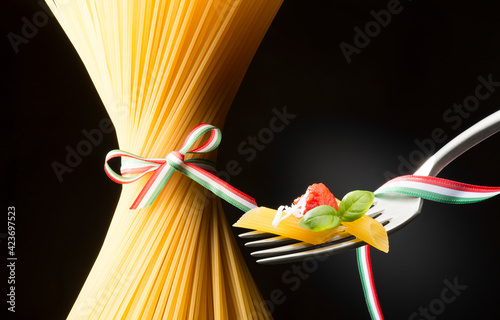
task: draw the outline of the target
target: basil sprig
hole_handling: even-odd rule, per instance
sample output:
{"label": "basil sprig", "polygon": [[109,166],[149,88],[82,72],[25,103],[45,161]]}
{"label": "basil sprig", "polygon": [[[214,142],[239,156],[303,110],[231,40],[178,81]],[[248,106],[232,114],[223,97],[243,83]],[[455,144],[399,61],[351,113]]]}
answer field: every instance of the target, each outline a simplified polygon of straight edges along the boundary
{"label": "basil sprig", "polygon": [[310,229],[317,232],[334,228],[338,226],[342,221],[349,222],[355,221],[364,215],[372,205],[374,198],[373,192],[368,191],[356,190],[346,194],[339,205],[339,210],[327,205],[322,205],[309,210],[299,221],[299,226]]}

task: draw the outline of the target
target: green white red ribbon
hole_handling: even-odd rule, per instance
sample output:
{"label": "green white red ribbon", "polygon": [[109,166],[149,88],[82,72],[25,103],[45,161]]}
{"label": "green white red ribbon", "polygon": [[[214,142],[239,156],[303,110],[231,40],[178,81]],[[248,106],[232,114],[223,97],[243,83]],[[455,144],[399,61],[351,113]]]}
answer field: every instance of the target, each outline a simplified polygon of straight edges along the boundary
{"label": "green white red ribbon", "polygon": [[[217,148],[221,140],[221,133],[217,127],[207,124],[200,124],[191,130],[179,150],[170,152],[166,158],[147,159],[121,150],[110,151],[106,157],[104,166],[106,174],[114,181],[121,184],[132,183],[151,173],[148,181],[135,200],[130,209],[140,209],[151,205],[174,172],[179,171],[192,179],[241,210],[247,211],[257,207],[255,200],[214,175],[213,163],[207,160],[197,158],[184,160],[185,153],[204,153],[209,152]],[[114,172],[109,165],[107,161],[122,156],[121,174]],[[210,138],[198,148],[190,149],[201,136],[210,131]],[[134,176],[122,176],[132,174]]]}
{"label": "green white red ribbon", "polygon": [[[439,202],[454,204],[462,204],[479,202],[500,194],[500,187],[490,187],[467,184],[430,176],[423,176],[408,175],[395,178],[386,183],[374,192],[376,196],[385,193],[398,193],[422,198],[428,200]],[[369,246],[366,245],[357,249],[357,253],[358,267],[368,309],[372,319],[379,320],[383,318],[375,288],[369,252]]]}
{"label": "green white red ribbon", "polygon": [[383,319],[382,313],[375,287],[374,282],[370,256],[369,245],[366,245],[356,249],[358,268],[359,271],[364,293],[367,306],[372,319],[377,320]]}
{"label": "green white red ribbon", "polygon": [[427,176],[422,176],[406,175],[391,180],[375,191],[375,194],[390,193],[399,193],[414,196],[433,201],[454,204],[461,204],[479,202],[500,194],[500,187],[487,187],[462,183],[440,178]]}

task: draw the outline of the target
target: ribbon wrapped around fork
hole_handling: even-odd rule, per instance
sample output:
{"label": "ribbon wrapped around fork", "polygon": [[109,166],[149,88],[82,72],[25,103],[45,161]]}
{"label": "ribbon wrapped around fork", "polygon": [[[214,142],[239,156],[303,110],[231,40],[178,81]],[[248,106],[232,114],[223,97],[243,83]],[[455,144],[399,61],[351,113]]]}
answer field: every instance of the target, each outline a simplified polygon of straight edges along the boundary
{"label": "ribbon wrapped around fork", "polygon": [[[185,153],[204,153],[209,152],[217,148],[221,140],[221,133],[217,127],[207,124],[200,124],[191,130],[179,150],[170,152],[166,158],[147,159],[121,150],[111,150],[106,157],[104,168],[107,175],[114,181],[121,184],[125,184],[135,182],[147,174],[153,173],[129,209],[140,209],[151,205],[174,172],[179,171],[238,208],[244,211],[257,207],[255,200],[251,197],[233,187],[213,174],[215,170],[213,163],[207,160],[196,158],[184,160]],[[123,176],[113,171],[107,161],[118,157],[123,157],[121,169],[121,173],[126,175],[135,174],[134,176]],[[210,138],[198,148],[190,149],[201,136],[210,131]]]}
{"label": "ribbon wrapped around fork", "polygon": [[375,195],[387,193],[399,193],[419,197],[428,200],[445,203],[456,204],[462,204],[478,202],[485,200],[500,194],[500,187],[492,187],[475,185],[458,182],[446,179],[429,176],[406,175],[392,179],[375,191]]}
{"label": "ribbon wrapped around fork", "polygon": [[[500,194],[500,187],[493,187],[473,185],[430,176],[404,175],[393,179],[387,182],[374,192],[376,197],[388,193],[398,193],[422,198],[428,200],[445,203],[454,204],[464,204],[477,202],[485,200]],[[383,319],[383,316],[376,292],[370,258],[369,245],[357,248],[357,255],[358,267],[368,309],[372,319],[377,320]]]}

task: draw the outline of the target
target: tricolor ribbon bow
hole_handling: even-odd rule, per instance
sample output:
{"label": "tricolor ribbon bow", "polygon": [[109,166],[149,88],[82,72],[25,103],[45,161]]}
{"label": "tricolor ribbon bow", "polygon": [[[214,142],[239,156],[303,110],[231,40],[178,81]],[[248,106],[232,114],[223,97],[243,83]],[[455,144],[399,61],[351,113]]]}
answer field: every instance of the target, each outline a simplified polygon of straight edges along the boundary
{"label": "tricolor ribbon bow", "polygon": [[[184,160],[185,153],[207,153],[217,148],[221,140],[221,132],[217,127],[207,124],[200,124],[191,130],[179,150],[170,152],[165,159],[148,159],[120,150],[113,150],[108,153],[105,160],[105,173],[114,181],[121,184],[125,184],[135,182],[147,174],[152,173],[149,179],[130,208],[131,209],[140,209],[151,205],[174,172],[179,171],[200,184],[228,202],[244,211],[257,207],[255,200],[251,197],[236,189],[213,174],[215,171],[213,163],[207,160],[196,158]],[[108,161],[118,157],[123,157],[121,169],[121,174],[137,174],[133,176],[123,176],[113,171],[109,166]],[[204,134],[210,131],[210,135],[209,139],[199,147],[191,149],[194,143]]]}

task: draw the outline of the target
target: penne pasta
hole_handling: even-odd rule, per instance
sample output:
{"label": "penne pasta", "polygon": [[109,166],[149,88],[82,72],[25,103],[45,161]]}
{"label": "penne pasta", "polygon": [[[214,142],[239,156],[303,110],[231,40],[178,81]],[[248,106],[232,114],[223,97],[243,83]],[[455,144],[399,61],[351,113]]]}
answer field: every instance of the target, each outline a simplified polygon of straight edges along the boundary
{"label": "penne pasta", "polygon": [[342,222],[340,226],[328,230],[317,232],[299,226],[299,220],[301,219],[294,216],[290,216],[280,222],[276,228],[272,227],[272,222],[276,214],[277,210],[264,207],[260,207],[249,211],[242,216],[233,226],[265,232],[271,233],[306,242],[314,245],[323,243],[329,241],[341,233],[346,232],[362,240],[376,248],[384,252],[388,252],[389,248],[388,237],[384,227],[377,220],[365,215],[352,222]]}
{"label": "penne pasta", "polygon": [[389,251],[389,247],[388,236],[386,231],[382,224],[374,219],[365,215],[360,218],[352,222],[342,222],[342,225],[346,227],[346,232],[347,232],[369,244],[374,247],[382,251],[387,253]]}

